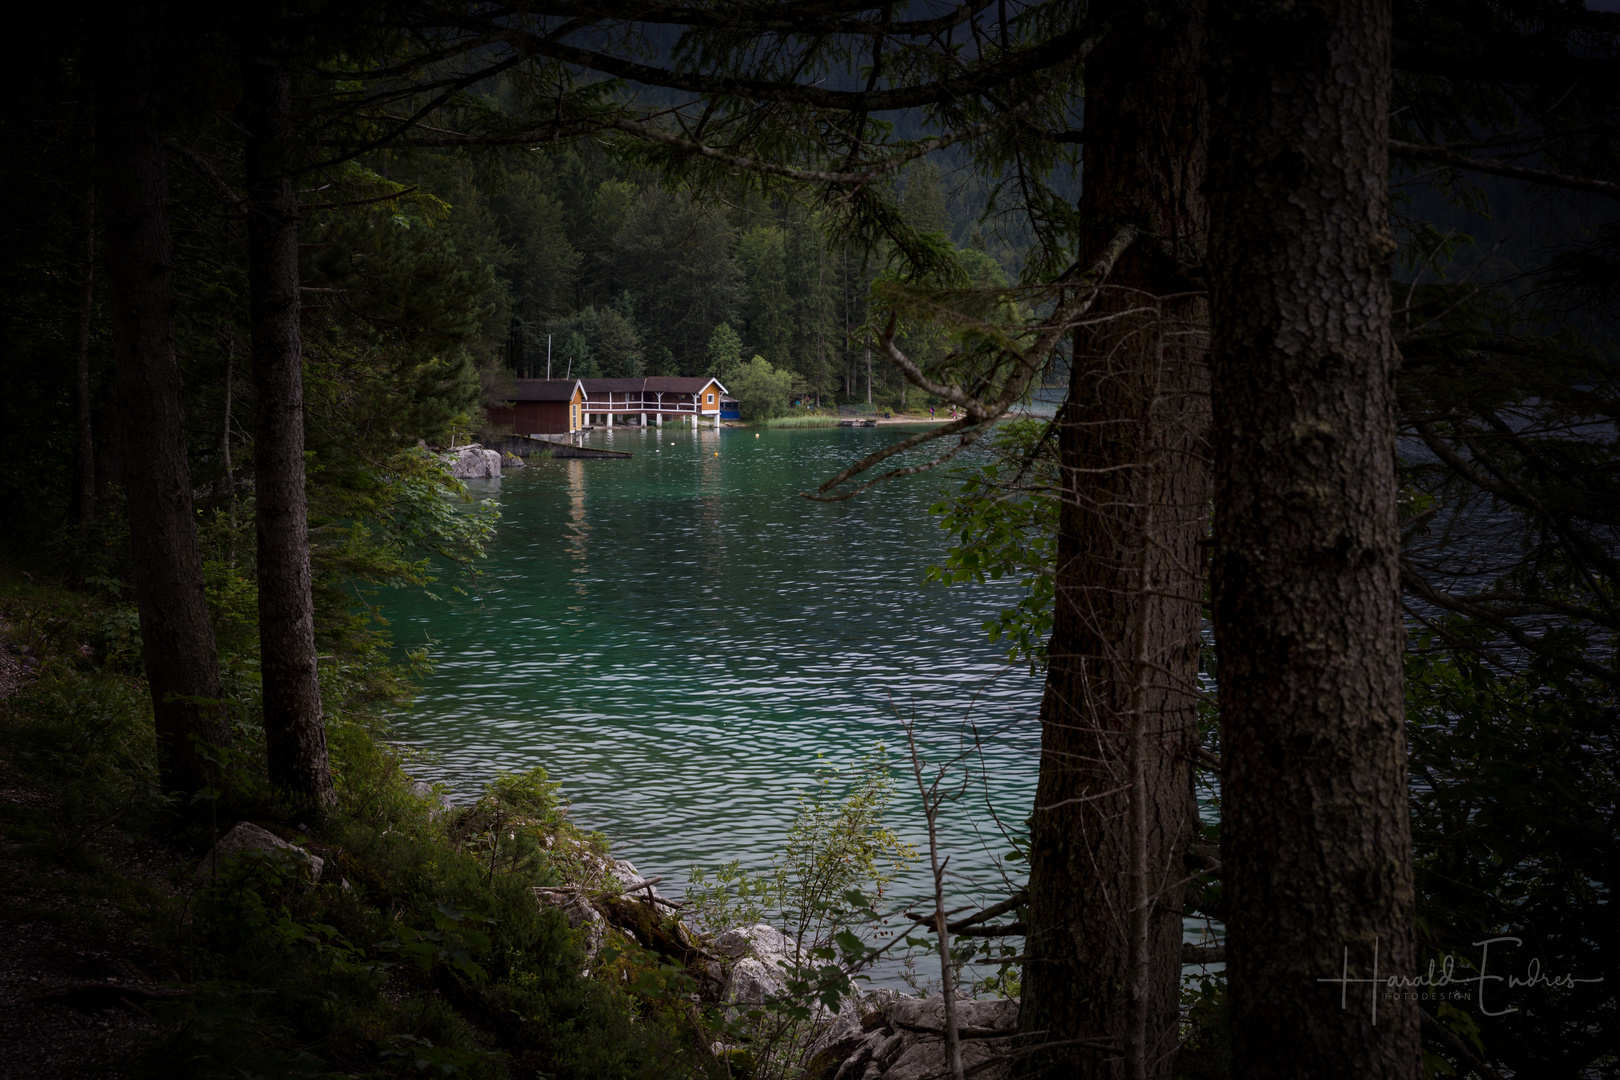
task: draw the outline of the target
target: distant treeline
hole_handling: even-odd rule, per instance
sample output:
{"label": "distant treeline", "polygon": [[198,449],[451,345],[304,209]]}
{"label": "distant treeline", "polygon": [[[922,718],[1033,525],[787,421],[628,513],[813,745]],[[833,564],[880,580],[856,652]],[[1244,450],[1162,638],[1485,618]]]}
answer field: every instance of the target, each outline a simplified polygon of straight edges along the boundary
{"label": "distant treeline", "polygon": [[[383,169],[444,199],[448,210],[432,227],[451,242],[469,273],[483,278],[487,304],[477,352],[486,371],[545,377],[549,344],[552,375],[619,377],[713,374],[708,345],[718,325],[727,324],[740,335],[743,362],[756,355],[797,375],[796,388],[819,399],[867,399],[867,363],[859,336],[871,282],[884,268],[880,260],[834,241],[814,207],[747,194],[700,204],[623,161],[579,145],[555,150],[518,150],[471,158],[416,156]],[[988,195],[983,179],[967,172],[942,174],[938,165],[926,159],[901,176],[892,194],[906,221],[920,232],[940,234],[976,284],[999,283],[1017,272],[1020,257],[1004,237],[978,223]],[[881,361],[871,371],[877,400],[896,398],[903,380]]]}

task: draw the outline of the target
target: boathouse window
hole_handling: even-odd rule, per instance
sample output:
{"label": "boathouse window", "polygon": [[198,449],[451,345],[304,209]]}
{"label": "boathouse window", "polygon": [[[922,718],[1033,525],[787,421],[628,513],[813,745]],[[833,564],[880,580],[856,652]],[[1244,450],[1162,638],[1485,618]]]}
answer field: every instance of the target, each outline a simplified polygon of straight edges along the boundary
{"label": "boathouse window", "polygon": [[707,403],[713,404],[715,400],[715,394],[711,393],[707,395]]}

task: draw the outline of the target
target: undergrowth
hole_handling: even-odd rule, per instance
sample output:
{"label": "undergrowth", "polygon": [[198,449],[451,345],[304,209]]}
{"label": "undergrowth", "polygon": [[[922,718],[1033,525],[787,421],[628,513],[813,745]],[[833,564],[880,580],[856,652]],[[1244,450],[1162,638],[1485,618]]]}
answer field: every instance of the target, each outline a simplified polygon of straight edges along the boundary
{"label": "undergrowth", "polygon": [[[94,920],[111,904],[138,930],[148,975],[167,982],[174,995],[150,1006],[160,1034],[141,1054],[143,1074],[164,1078],[362,1076],[615,1078],[701,1075],[713,1065],[674,1007],[580,974],[585,958],[561,913],[537,904],[533,889],[565,880],[606,843],[572,827],[555,785],[540,771],[497,779],[473,808],[446,808],[436,795],[419,796],[377,713],[361,706],[400,675],[376,671],[373,657],[355,671],[322,672],[333,706],[328,739],[341,806],[323,820],[301,820],[264,786],[251,657],[240,653],[224,660],[235,743],[219,757],[233,778],[228,792],[190,807],[179,806],[158,787],[150,709],[127,608],[117,597],[36,585],[0,572],[0,645],[27,649],[35,673],[0,708],[0,754],[11,771],[52,798],[36,804],[0,806],[0,833],[40,875],[86,901],[56,918]],[[241,820],[252,821],[326,860],[318,884],[267,859],[233,860],[210,882],[193,871],[215,839]],[[174,867],[162,881],[138,881],[122,874],[97,843],[116,834],[161,845]]]}

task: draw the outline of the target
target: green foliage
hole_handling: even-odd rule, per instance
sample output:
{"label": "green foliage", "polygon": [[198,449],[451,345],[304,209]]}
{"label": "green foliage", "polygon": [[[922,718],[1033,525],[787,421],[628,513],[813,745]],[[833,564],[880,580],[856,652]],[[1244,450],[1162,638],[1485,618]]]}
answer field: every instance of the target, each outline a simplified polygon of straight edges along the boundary
{"label": "green foliage", "polygon": [[786,258],[785,236],[782,229],[774,225],[760,225],[742,234],[737,243],[736,258],[742,271],[746,294],[745,319],[743,329],[749,348],[767,357],[779,366],[789,364],[792,355],[793,309]]}
{"label": "green foliage", "polygon": [[[126,654],[127,608],[106,609],[98,604],[55,592],[27,590],[20,596],[8,589],[0,598],[0,623],[10,624],[7,645],[25,645],[39,664],[27,685],[26,712],[17,701],[0,701],[0,743],[12,765],[50,785],[61,796],[32,822],[28,839],[52,857],[76,861],[89,857],[85,848],[107,829],[133,824],[149,824],[166,816],[169,802],[159,786],[150,701],[140,680],[132,674],[139,656]],[[109,622],[119,627],[111,642],[103,635]]]}
{"label": "green foliage", "polygon": [[[60,888],[69,882],[85,897],[84,907],[59,910],[58,918],[91,924],[113,904],[138,929],[158,970],[180,972],[178,996],[152,1004],[159,1035],[138,1054],[142,1073],[166,1078],[324,1075],[550,1076],[602,1080],[685,1072],[686,1036],[606,984],[580,979],[581,955],[561,915],[535,904],[532,888],[557,879],[548,853],[513,859],[510,845],[491,852],[457,840],[466,820],[493,810],[553,839],[597,844],[570,829],[557,787],[542,771],[497,778],[477,807],[451,811],[412,793],[405,761],[362,710],[340,710],[327,735],[342,805],[328,818],[302,833],[250,782],[214,804],[219,825],[180,824],[156,786],[148,698],[139,679],[98,666],[100,655],[79,649],[109,611],[105,602],[61,592],[18,589],[6,581],[0,611],[10,641],[25,640],[43,663],[22,694],[0,702],[0,747],[9,765],[53,798],[0,813],[0,836]],[[283,861],[252,856],[234,859],[192,897],[132,887],[97,852],[97,838],[114,828],[158,846],[186,845],[174,854],[186,873],[222,830],[244,816],[327,860],[320,884]],[[230,770],[252,770],[261,755],[250,724],[236,727],[241,746],[219,754]],[[232,716],[245,712],[240,702],[226,702]]]}
{"label": "green foliage", "polygon": [[738,368],[727,386],[738,401],[741,418],[746,422],[765,421],[777,416],[786,410],[793,387],[793,375],[785,370],[777,370],[761,356],[756,355],[749,363]]}
{"label": "green foliage", "polygon": [[695,203],[688,195],[648,186],[640,191],[624,223],[613,239],[610,255],[613,283],[637,297],[640,324],[647,330],[647,345],[668,347],[683,375],[710,374],[697,370],[713,327],[734,317],[742,294],[739,273],[732,255],[736,229],[713,208]]}
{"label": "green foliage", "polygon": [[644,375],[643,350],[640,335],[629,316],[618,308],[588,306],[568,318],[552,322],[549,326],[563,344],[553,360],[553,376],[563,377],[571,371],[574,378],[635,378]]}
{"label": "green foliage", "polygon": [[990,442],[991,460],[966,475],[957,494],[929,508],[940,517],[940,526],[957,537],[943,564],[927,568],[926,579],[949,585],[1018,577],[1025,592],[1016,606],[1004,610],[982,626],[992,642],[1006,641],[1009,661],[1028,661],[1032,672],[1045,668],[1052,621],[1057,524],[1060,504],[1054,493],[1057,471],[1056,446],[1047,422],[1023,419],[1000,424]]}
{"label": "green foliage", "polygon": [[550,781],[544,768],[536,767],[522,774],[500,774],[488,785],[486,795],[472,806],[452,811],[446,818],[446,834],[452,844],[482,862],[491,881],[497,876],[527,876],[549,885],[563,881],[584,882],[599,876],[599,866],[608,849],[605,839],[598,834],[584,835],[568,820],[566,803],[560,796],[560,784]]}
{"label": "green foliage", "polygon": [[[747,872],[735,860],[711,871],[693,867],[686,895],[688,919],[714,932],[766,921],[786,927],[796,952],[783,966],[784,991],[757,1007],[714,1009],[705,1021],[723,1040],[745,1051],[749,1075],[764,1080],[799,1076],[805,1050],[816,1031],[815,1008],[837,1011],[854,989],[852,975],[871,962],[877,951],[855,931],[879,925],[884,892],[916,854],[884,821],[894,795],[886,749],[882,745],[850,769],[818,769],[812,789],[803,795],[782,849],[766,872]],[[664,993],[681,992],[684,983],[670,980]],[[733,1067],[741,1063],[738,1054],[728,1060]]]}
{"label": "green foliage", "polygon": [[707,364],[706,373],[720,379],[722,383],[729,386],[734,372],[740,363],[741,339],[729,324],[723,322],[716,326],[708,341],[705,354]]}
{"label": "green foliage", "polygon": [[1490,1017],[1473,1004],[1467,1007],[1481,1043],[1516,1075],[1546,1074],[1565,1061],[1587,1062],[1601,1057],[1620,1002],[1610,974],[1620,953],[1620,930],[1604,904],[1620,873],[1620,825],[1615,812],[1620,783],[1620,756],[1611,737],[1620,721],[1614,692],[1556,663],[1531,663],[1504,673],[1478,653],[1445,646],[1447,638],[1470,631],[1454,623],[1445,638],[1433,631],[1419,636],[1407,656],[1408,727],[1413,784],[1412,819],[1424,959],[1442,966],[1453,956],[1461,978],[1478,972],[1481,939],[1512,936],[1521,940],[1492,948],[1489,974],[1525,978],[1532,963],[1549,974],[1605,980],[1601,983],[1496,987],[1491,1008],[1514,1010]]}
{"label": "green foliage", "polygon": [[882,900],[887,887],[916,855],[885,821],[894,793],[886,749],[881,746],[850,769],[818,769],[812,790],[800,796],[798,809],[781,851],[769,871],[749,874],[734,861],[713,871],[693,867],[687,897],[695,922],[717,931],[740,925],[751,925],[768,916],[778,917],[806,956],[834,945],[836,937],[852,928],[851,919]]}
{"label": "green foliage", "polygon": [[941,184],[939,169],[933,162],[925,158],[907,170],[905,188],[900,205],[900,209],[908,224],[920,233],[946,233],[951,226],[945,193]]}
{"label": "green foliage", "polygon": [[560,347],[557,351],[553,368],[554,375],[576,379],[601,377],[601,370],[594,357],[584,333],[577,329],[571,329],[562,336]]}
{"label": "green foliage", "polygon": [[974,287],[984,289],[1004,289],[1008,284],[1003,268],[986,253],[972,248],[957,249],[956,257],[962,271]]}

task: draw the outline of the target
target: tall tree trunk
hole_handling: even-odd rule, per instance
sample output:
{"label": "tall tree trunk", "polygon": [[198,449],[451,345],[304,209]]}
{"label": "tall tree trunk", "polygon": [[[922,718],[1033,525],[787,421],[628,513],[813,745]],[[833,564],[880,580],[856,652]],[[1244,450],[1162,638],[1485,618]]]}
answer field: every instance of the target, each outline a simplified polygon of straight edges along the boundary
{"label": "tall tree trunk", "polygon": [[1418,1077],[1421,1072],[1416,1005],[1385,1000],[1380,986],[1339,980],[1414,974],[1412,853],[1408,826],[1395,466],[1395,360],[1390,328],[1387,125],[1390,96],[1391,14],[1387,0],[1216,0],[1209,53],[1213,84],[1211,185],[1212,379],[1216,480],[1213,586],[1223,737],[1222,873],[1228,918],[1228,974],[1235,1075],[1246,1077]]}
{"label": "tall tree trunk", "polygon": [[1020,1069],[1026,1075],[1169,1077],[1178,1045],[1183,852],[1198,828],[1189,761],[1196,741],[1197,671],[1209,478],[1206,438],[1208,402],[1200,336],[1205,304],[1190,293],[1184,270],[1201,257],[1205,218],[1202,196],[1205,106],[1199,69],[1203,0],[1117,1],[1092,7],[1108,34],[1088,60],[1082,215],[1090,223],[1078,261],[1089,266],[1124,223],[1141,229],[1076,338],[1070,392],[1060,430],[1063,495],[1050,666],[1042,708],[1042,757],[1031,831],[1028,937],[1021,1027],[1041,1041],[1091,1040],[1029,1056]]}
{"label": "tall tree trunk", "polygon": [[238,498],[236,481],[231,450],[234,396],[234,381],[237,346],[233,335],[223,341],[226,351],[226,371],[221,442],[221,452],[228,502],[228,563],[234,570],[237,560]]}
{"label": "tall tree trunk", "polygon": [[96,487],[95,446],[92,411],[89,348],[91,324],[94,312],[95,194],[93,182],[86,194],[84,216],[84,255],[81,277],[81,300],[76,329],[75,384],[76,457],[75,466],[75,518],[80,525],[92,525],[96,516]]}
{"label": "tall tree trunk", "polygon": [[213,775],[199,742],[223,745],[229,738],[216,703],[221,693],[216,647],[204,592],[174,336],[174,292],[171,246],[166,213],[166,175],[152,83],[149,15],[140,3],[103,3],[95,13],[98,185],[103,209],[105,262],[111,301],[111,325],[123,446],[123,468],[144,665],[153,703],[163,789],[190,794],[212,785]]}
{"label": "tall tree trunk", "polygon": [[259,588],[259,620],[265,732],[270,779],[274,785],[320,806],[335,801],[326,745],[315,649],[305,481],[298,241],[299,210],[295,188],[290,73],[287,62],[283,12],[248,43],[244,68],[243,121],[247,132],[248,242],[252,369],[256,403],[254,451]]}

